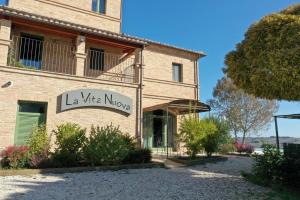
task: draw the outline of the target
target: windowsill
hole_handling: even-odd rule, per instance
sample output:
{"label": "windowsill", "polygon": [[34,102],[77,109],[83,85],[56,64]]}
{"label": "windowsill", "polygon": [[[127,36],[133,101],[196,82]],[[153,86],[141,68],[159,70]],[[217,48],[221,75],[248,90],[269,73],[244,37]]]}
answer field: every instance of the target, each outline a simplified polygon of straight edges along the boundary
{"label": "windowsill", "polygon": [[106,13],[102,13],[95,11],[91,10],[90,12],[91,12],[98,15],[102,16],[109,17]]}

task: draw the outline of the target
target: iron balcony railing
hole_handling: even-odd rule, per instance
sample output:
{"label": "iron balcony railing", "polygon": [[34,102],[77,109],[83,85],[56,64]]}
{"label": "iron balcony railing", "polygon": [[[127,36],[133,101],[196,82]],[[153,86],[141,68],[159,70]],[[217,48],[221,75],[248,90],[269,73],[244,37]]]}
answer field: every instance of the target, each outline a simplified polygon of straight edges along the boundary
{"label": "iron balcony railing", "polygon": [[107,79],[109,80],[122,82],[131,83],[135,82],[135,77],[136,71],[134,58],[130,57],[129,58],[125,58],[121,55],[109,53],[104,53],[104,51],[99,49],[95,49],[91,48],[91,49],[87,50],[87,59],[86,59],[84,75],[87,77]]}
{"label": "iron balcony railing", "polygon": [[51,41],[46,41],[41,38],[34,38],[29,36],[23,37],[13,36],[11,45],[9,51],[8,60],[8,64],[11,66],[30,69],[35,70],[40,70],[45,71],[65,74],[74,75],[76,74],[76,61],[74,52],[76,48],[71,44],[64,42],[59,41],[55,42]]}
{"label": "iron balcony railing", "polygon": [[[64,74],[73,75],[80,75],[76,73],[76,47],[72,42],[68,42],[57,40],[45,40],[41,38],[30,36],[13,36],[11,45],[9,49],[8,58],[8,66],[30,69]],[[124,57],[118,54],[105,53],[103,50],[91,48],[86,51],[86,58],[83,76],[91,78],[130,83],[136,82],[136,76],[135,59],[131,57]]]}

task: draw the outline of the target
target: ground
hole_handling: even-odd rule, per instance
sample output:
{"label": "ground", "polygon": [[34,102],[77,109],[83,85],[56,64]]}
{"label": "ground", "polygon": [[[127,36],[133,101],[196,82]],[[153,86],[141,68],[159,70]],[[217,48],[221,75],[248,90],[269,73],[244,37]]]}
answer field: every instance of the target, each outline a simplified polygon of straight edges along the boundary
{"label": "ground", "polygon": [[73,200],[94,199],[101,199],[139,200],[143,199],[152,200],[174,200],[203,199],[207,200],[228,199],[264,199],[269,190],[265,188],[246,182],[240,175],[241,170],[248,171],[251,169],[252,159],[245,157],[238,157],[230,156],[228,161],[190,167],[175,167],[171,169],[156,168],[150,169],[139,169],[125,170],[110,172],[96,172],[80,173],[57,175],[37,175],[26,177],[22,176],[4,177],[0,177],[0,199],[20,199],[24,200],[57,199]]}

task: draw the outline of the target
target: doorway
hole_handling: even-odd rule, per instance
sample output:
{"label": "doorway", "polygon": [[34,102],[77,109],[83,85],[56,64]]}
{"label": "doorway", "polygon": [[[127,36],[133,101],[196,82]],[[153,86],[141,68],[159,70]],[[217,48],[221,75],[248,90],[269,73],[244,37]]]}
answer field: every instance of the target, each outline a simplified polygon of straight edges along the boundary
{"label": "doorway", "polygon": [[[156,111],[146,112],[144,113],[143,126],[143,143],[145,148],[160,150],[166,149],[166,147],[173,147],[174,143],[174,136],[176,133],[176,116],[175,116],[170,113],[167,115],[166,111],[160,110],[154,110]],[[167,117],[168,115],[168,119],[167,121]]]}
{"label": "doorway", "polygon": [[39,126],[47,124],[46,123],[46,117],[47,105],[46,103],[24,102],[22,101],[18,103],[18,107],[16,125],[15,137],[14,141],[15,145],[19,146],[24,145],[27,143],[29,137],[35,128]]}

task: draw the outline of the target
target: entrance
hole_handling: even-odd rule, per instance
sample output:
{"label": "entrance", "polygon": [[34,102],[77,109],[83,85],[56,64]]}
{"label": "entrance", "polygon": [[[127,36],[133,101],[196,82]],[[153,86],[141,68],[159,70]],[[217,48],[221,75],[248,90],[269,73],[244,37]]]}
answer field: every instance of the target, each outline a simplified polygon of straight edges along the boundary
{"label": "entrance", "polygon": [[[170,148],[174,147],[174,135],[176,132],[176,117],[170,113],[168,115],[169,120],[168,120],[167,119],[167,114],[165,111],[161,110],[155,110],[157,111],[147,112],[144,113],[143,134],[144,147],[146,148],[158,150],[166,150],[167,147]],[[168,126],[167,128],[167,121],[168,121]]]}
{"label": "entrance", "polygon": [[18,146],[26,144],[28,139],[32,132],[35,128],[46,123],[46,116],[47,104],[43,103],[23,102],[19,102],[18,107],[15,136],[15,145],[19,145]]}

